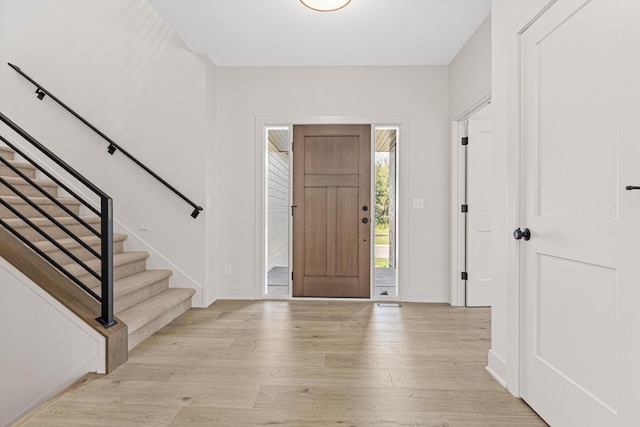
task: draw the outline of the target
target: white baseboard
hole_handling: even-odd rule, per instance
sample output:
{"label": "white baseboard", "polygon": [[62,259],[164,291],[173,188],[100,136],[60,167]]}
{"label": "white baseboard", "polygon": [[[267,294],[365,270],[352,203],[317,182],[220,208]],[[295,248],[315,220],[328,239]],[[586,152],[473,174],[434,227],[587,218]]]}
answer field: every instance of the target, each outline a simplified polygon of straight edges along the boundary
{"label": "white baseboard", "polygon": [[506,362],[492,350],[489,350],[488,355],[488,365],[486,369],[493,378],[504,387],[507,388],[507,382],[505,381],[507,368]]}
{"label": "white baseboard", "polygon": [[401,294],[400,297],[402,301],[413,302],[438,303],[449,303],[449,288],[443,289],[429,289],[422,291],[404,291],[400,289]]}
{"label": "white baseboard", "polygon": [[252,300],[256,299],[253,288],[215,288],[215,299],[228,300],[232,300],[236,299],[241,300]]}

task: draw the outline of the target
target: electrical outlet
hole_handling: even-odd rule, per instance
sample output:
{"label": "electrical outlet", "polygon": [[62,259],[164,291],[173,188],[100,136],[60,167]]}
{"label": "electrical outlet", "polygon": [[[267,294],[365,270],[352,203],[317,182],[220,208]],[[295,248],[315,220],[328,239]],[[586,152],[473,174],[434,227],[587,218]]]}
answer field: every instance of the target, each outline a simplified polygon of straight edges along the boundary
{"label": "electrical outlet", "polygon": [[142,231],[150,231],[150,224],[146,223],[142,223],[140,224],[139,225],[139,230]]}
{"label": "electrical outlet", "polygon": [[232,273],[232,265],[230,264],[225,264],[225,275],[231,275]]}
{"label": "electrical outlet", "polygon": [[413,208],[416,209],[420,209],[424,208],[424,199],[422,198],[414,198],[413,201]]}

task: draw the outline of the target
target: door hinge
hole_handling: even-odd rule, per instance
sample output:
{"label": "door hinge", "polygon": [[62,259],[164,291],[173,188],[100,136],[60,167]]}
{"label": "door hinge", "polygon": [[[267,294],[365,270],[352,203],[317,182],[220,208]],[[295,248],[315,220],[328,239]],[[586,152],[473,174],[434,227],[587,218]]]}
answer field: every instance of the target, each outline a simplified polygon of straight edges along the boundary
{"label": "door hinge", "polygon": [[291,150],[293,153],[294,147],[294,142],[292,142],[291,145]]}
{"label": "door hinge", "polygon": [[461,205],[461,212],[464,213],[468,213],[468,204],[465,204]]}
{"label": "door hinge", "polygon": [[461,142],[463,146],[467,146],[469,141],[469,137],[462,137],[461,140]]}
{"label": "door hinge", "polygon": [[461,272],[461,279],[464,280],[468,280],[468,273],[466,272]]}
{"label": "door hinge", "polygon": [[294,278],[294,274],[292,270],[291,275],[291,279],[293,282]]}
{"label": "door hinge", "polygon": [[299,206],[295,205],[291,205],[291,214],[293,217],[294,213],[294,208],[296,208]]}

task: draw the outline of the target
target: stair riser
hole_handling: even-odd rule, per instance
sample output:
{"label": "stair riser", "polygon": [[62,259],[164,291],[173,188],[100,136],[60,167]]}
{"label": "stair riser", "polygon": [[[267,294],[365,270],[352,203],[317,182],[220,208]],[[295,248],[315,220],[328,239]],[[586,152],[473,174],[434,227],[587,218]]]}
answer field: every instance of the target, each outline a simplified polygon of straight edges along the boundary
{"label": "stair riser", "polygon": [[[19,203],[12,206],[28,218],[35,218],[44,217],[36,209],[27,204]],[[44,211],[53,216],[68,216],[68,214],[54,204],[42,204],[40,206]],[[4,206],[0,204],[0,218],[16,218],[17,216]],[[74,214],[79,215],[79,205],[75,204],[68,204],[67,206]]]}
{"label": "stair riser", "polygon": [[[55,248],[45,252],[50,256],[57,262],[63,265],[75,262],[65,254],[59,249]],[[93,259],[97,258],[83,247],[79,246],[73,248],[69,250],[75,256],[84,261]],[[118,242],[114,242],[114,254],[121,253],[123,252],[123,240]],[[100,243],[90,245],[96,252],[101,253]]]}
{"label": "stair riser", "polygon": [[130,351],[136,346],[144,340],[165,326],[183,313],[191,308],[191,297],[189,297],[156,318],[137,330],[129,334],[128,341],[128,349]]}
{"label": "stair riser", "polygon": [[[143,259],[120,265],[114,267],[114,281],[128,276],[134,274],[139,273],[146,270],[146,260]],[[92,288],[100,285],[99,281],[88,273],[87,273],[76,276],[76,277],[89,287]]]}
{"label": "stair riser", "polygon": [[[45,197],[39,190],[31,185],[25,181],[18,183],[10,183],[16,190],[27,196]],[[0,182],[0,196],[15,196],[17,195],[12,189]],[[43,185],[41,188],[54,197],[58,195],[58,186]]]}
{"label": "stair riser", "polygon": [[[31,241],[37,241],[42,240],[42,236],[37,231],[26,225],[21,225],[14,228],[28,239]],[[67,238],[70,236],[55,225],[47,225],[39,227],[44,231],[55,239],[62,239]],[[77,236],[82,237],[95,235],[92,232],[82,225],[78,224],[65,224],[66,228]],[[100,225],[99,223],[97,224],[92,225],[98,229],[99,229]]]}
{"label": "stair riser", "polygon": [[[34,167],[26,166],[21,166],[23,165],[18,166],[14,165],[20,171],[27,176],[31,178],[36,178],[36,170]],[[17,177],[20,176],[11,169],[2,163],[0,163],[0,176],[7,177]]]}
{"label": "stair riser", "polygon": [[[120,297],[116,297],[114,303],[114,311],[116,314],[121,312],[166,290],[169,286],[169,277],[150,284],[139,290]],[[115,292],[117,296],[117,290]]]}

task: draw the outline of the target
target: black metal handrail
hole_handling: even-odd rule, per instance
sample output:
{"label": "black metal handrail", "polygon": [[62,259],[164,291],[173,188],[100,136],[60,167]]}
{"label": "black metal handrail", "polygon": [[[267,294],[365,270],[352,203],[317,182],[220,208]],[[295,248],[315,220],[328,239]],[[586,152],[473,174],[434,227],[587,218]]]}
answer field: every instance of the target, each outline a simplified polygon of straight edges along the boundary
{"label": "black metal handrail", "polygon": [[9,189],[32,208],[77,242],[92,255],[100,260],[101,270],[100,275],[32,221],[23,213],[0,197],[0,204],[28,226],[33,229],[91,275],[100,281],[102,295],[97,295],[94,291],[58,262],[0,217],[0,224],[89,294],[101,303],[101,314],[96,320],[107,328],[115,325],[113,297],[113,201],[107,194],[70,166],[6,116],[0,112],[0,120],[15,132],[50,159],[67,173],[100,198],[100,209],[95,208],[62,183],[7,139],[0,135],[0,139],[23,158],[55,182],[75,199],[86,206],[100,217],[100,233],[45,190],[33,180],[0,155],[0,162],[22,178],[21,182],[35,188],[68,215],[100,238],[101,249],[99,253],[57,220],[6,179],[0,177],[0,183]]}
{"label": "black metal handrail", "polygon": [[37,98],[42,101],[46,94],[53,100],[78,119],[110,144],[107,149],[109,154],[113,155],[117,149],[118,150],[136,164],[152,176],[175,194],[194,208],[191,217],[196,218],[203,208],[194,202],[154,172],[132,155],[94,126],[38,83],[25,73],[16,65],[9,63],[7,64],[23,77],[36,86],[36,90]]}

